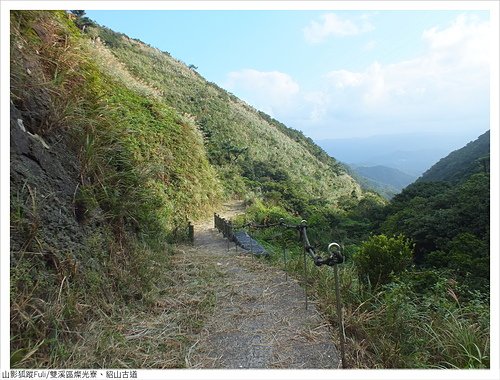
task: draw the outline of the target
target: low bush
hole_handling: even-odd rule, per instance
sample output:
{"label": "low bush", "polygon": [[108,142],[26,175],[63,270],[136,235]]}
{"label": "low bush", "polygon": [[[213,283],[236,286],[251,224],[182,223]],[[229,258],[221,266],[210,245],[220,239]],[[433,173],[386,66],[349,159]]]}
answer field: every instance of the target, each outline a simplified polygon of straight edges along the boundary
{"label": "low bush", "polygon": [[396,237],[388,237],[384,234],[380,235],[371,236],[368,240],[362,243],[359,251],[353,257],[353,261],[363,282],[368,282],[374,287],[388,283],[394,275],[401,272],[411,264],[412,260],[412,252],[410,243],[404,236],[400,235]]}

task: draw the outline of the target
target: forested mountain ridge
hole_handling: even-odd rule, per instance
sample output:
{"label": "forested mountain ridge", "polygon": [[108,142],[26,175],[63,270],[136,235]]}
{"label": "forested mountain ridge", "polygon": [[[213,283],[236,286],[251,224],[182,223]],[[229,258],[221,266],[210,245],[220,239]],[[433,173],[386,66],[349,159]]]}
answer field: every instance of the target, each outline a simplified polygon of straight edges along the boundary
{"label": "forested mountain ridge", "polygon": [[445,268],[454,271],[458,278],[472,288],[487,292],[489,288],[490,227],[490,173],[489,166],[490,144],[490,133],[489,130],[462,148],[452,152],[434,165],[417,180],[393,198],[392,202],[386,207],[381,229],[387,233],[403,233],[412,239],[415,245],[414,250],[415,261],[421,265],[441,269]]}
{"label": "forested mountain ridge", "polygon": [[472,174],[480,172],[489,172],[490,138],[490,131],[488,130],[475,140],[470,142],[463,147],[452,152],[448,155],[440,160],[424,173],[421,177],[417,179],[417,182],[446,181],[455,184],[459,183],[466,179]]}

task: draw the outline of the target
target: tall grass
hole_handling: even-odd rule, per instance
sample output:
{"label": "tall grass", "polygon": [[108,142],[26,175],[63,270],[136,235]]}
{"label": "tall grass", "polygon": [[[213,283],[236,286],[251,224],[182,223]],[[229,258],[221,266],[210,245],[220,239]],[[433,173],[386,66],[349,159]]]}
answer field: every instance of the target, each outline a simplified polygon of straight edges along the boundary
{"label": "tall grass", "polygon": [[93,54],[92,45],[73,24],[65,12],[16,11],[11,14],[11,100],[21,114],[28,132],[65,143],[69,151],[66,156],[78,170],[78,178],[67,178],[71,183],[78,182],[73,199],[59,198],[60,214],[68,220],[77,236],[67,236],[66,225],[60,226],[62,239],[53,239],[54,218],[45,211],[54,195],[45,193],[39,185],[40,179],[28,175],[24,185],[14,184],[11,190],[11,234],[15,239],[11,254],[11,366],[54,368],[65,364],[86,367],[110,364],[106,361],[86,362],[73,360],[74,348],[83,341],[82,331],[97,321],[110,328],[102,331],[103,341],[95,349],[106,353],[106,344],[120,336],[111,331],[122,311],[151,306],[158,276],[166,273],[158,268],[168,264],[169,243],[182,241],[187,234],[187,220],[209,214],[221,199],[221,185],[207,159],[202,137],[191,117],[177,112],[135,82],[130,86],[119,76],[103,72],[99,55]]}
{"label": "tall grass", "polygon": [[[339,266],[345,329],[348,343],[348,362],[351,367],[362,368],[489,368],[489,315],[488,304],[479,297],[473,304],[456,302],[453,289],[438,283],[425,294],[419,294],[404,280],[393,282],[377,290],[370,289],[366,284],[360,283],[357,272],[352,264],[348,263]],[[317,268],[309,261],[307,269],[309,293],[318,299],[318,305],[336,329],[338,328],[335,301],[334,282],[331,267]],[[288,267],[300,280],[303,276],[302,254],[298,250],[294,255],[291,249]],[[278,248],[274,261],[276,265],[283,266]],[[444,276],[442,282],[447,283]]]}

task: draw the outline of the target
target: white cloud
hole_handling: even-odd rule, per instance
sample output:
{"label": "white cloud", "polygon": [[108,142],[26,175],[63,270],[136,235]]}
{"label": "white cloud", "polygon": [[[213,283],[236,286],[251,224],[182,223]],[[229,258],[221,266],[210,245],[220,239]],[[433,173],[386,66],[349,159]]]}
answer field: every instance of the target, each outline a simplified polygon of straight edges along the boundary
{"label": "white cloud", "polygon": [[353,72],[346,70],[335,70],[337,71],[332,71],[326,75],[329,81],[337,88],[342,89],[346,87],[355,87],[361,85],[367,79],[364,73],[359,73]]}
{"label": "white cloud", "polygon": [[335,95],[336,101],[344,103],[342,99],[356,100],[351,102],[352,106],[369,108],[372,107],[380,107],[384,101],[386,101],[391,87],[390,78],[387,78],[387,69],[381,66],[378,62],[374,62],[364,72],[354,72],[346,70],[338,70],[332,71],[326,74],[327,84],[331,85],[330,92]]}
{"label": "white cloud", "polygon": [[315,91],[304,94],[303,98],[304,102],[303,105],[304,105],[303,109],[306,110],[305,119],[310,123],[314,123],[321,122],[325,117],[331,104],[331,100],[329,94],[321,91]]}
{"label": "white cloud", "polygon": [[374,40],[371,40],[366,43],[366,44],[362,46],[362,50],[366,52],[372,51],[376,48],[377,44],[378,43]]}
{"label": "white cloud", "polygon": [[322,83],[315,88],[308,84],[306,91],[288,74],[276,71],[265,72],[249,69],[228,73],[226,87],[257,108],[280,120],[291,127],[301,129],[313,138],[325,138],[342,135],[346,136],[421,130],[433,131],[437,128],[451,132],[475,128],[480,131],[485,129],[489,119],[489,23],[466,15],[458,17],[446,27],[434,27],[422,32],[421,37],[426,45],[421,55],[410,59],[389,64],[374,62],[362,70],[334,70],[325,74]]}
{"label": "white cloud", "polygon": [[373,27],[366,17],[363,18],[357,22],[352,20],[343,18],[334,13],[328,13],[321,16],[319,21],[314,20],[307,26],[303,30],[304,38],[310,43],[316,44],[322,42],[330,36],[345,36],[356,35],[373,30]]}
{"label": "white cloud", "polygon": [[489,23],[466,15],[460,15],[446,28],[434,27],[424,31],[421,36],[428,46],[425,53],[413,59],[384,65],[375,62],[362,71],[335,70],[325,74],[331,103],[337,106],[324,113],[323,124],[328,125],[340,124],[337,115],[341,109],[343,119],[347,113],[357,120],[364,115],[367,123],[383,122],[394,125],[415,124],[421,123],[423,129],[427,121],[441,122],[444,128],[453,126],[452,120],[485,119],[489,102]]}
{"label": "white cloud", "polygon": [[436,59],[440,59],[444,61],[455,60],[455,65],[459,64],[462,65],[489,64],[490,24],[487,22],[482,22],[476,17],[467,14],[463,14],[458,16],[448,28],[442,29],[434,27],[424,31],[422,37],[428,44],[431,52],[434,54]]}
{"label": "white cloud", "polygon": [[288,74],[276,71],[271,71],[265,72],[252,69],[246,69],[238,71],[230,72],[227,76],[225,86],[231,91],[235,92],[242,98],[257,108],[273,116],[290,108],[296,96],[300,91],[300,87]]}

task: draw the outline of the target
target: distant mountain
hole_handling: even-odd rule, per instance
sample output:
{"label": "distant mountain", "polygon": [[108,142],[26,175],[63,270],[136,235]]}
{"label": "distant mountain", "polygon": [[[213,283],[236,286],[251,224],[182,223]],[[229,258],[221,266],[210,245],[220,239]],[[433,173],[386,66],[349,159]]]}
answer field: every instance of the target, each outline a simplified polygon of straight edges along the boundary
{"label": "distant mountain", "polygon": [[398,193],[405,187],[416,179],[416,177],[407,174],[397,169],[392,168],[379,165],[372,167],[365,167],[352,164],[345,164],[348,172],[360,184],[363,189],[368,190],[375,191],[388,200],[392,199],[393,196]]}
{"label": "distant mountain", "polygon": [[392,186],[378,182],[362,176],[358,173],[351,167],[350,168],[346,163],[345,167],[350,176],[356,180],[360,185],[363,190],[368,191],[372,191],[377,193],[387,200],[391,200],[398,192],[398,190]]}
{"label": "distant mountain", "polygon": [[397,169],[403,172],[417,177],[439,160],[450,152],[461,147],[476,136],[472,132],[468,134],[438,135],[440,134],[421,133],[381,135],[359,138],[353,138],[318,140],[317,142],[326,152],[340,161],[354,164],[358,166],[374,166],[381,165]]}
{"label": "distant mountain", "polygon": [[416,177],[403,172],[397,169],[380,165],[375,166],[355,166],[354,168],[356,172],[365,177],[372,180],[389,185],[390,185],[399,190],[401,190],[408,185],[414,181],[415,181]]}
{"label": "distant mountain", "polygon": [[461,183],[471,175],[478,172],[489,170],[490,140],[490,132],[489,130],[462,148],[454,151],[440,160],[422,175],[417,181],[420,182],[443,181],[454,183]]}

